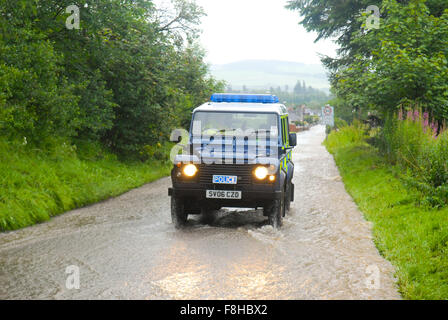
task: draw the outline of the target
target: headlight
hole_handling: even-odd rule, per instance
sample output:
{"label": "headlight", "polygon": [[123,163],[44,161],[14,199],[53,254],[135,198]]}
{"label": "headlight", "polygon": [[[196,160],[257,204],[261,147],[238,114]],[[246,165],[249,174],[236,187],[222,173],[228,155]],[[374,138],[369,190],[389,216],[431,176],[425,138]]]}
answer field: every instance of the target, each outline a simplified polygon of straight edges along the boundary
{"label": "headlight", "polygon": [[183,170],[183,174],[188,177],[192,177],[196,174],[198,170],[196,166],[193,164],[189,164],[185,166],[184,166]]}
{"label": "headlight", "polygon": [[265,167],[263,166],[259,166],[255,169],[254,173],[255,177],[260,180],[263,180],[267,177],[268,173],[268,169]]}

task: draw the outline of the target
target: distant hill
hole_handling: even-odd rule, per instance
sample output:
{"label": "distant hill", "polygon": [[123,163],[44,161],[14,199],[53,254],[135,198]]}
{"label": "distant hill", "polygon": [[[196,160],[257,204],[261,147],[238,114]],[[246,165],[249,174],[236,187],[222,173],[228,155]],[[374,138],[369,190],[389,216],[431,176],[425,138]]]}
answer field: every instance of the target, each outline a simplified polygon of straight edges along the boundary
{"label": "distant hill", "polygon": [[321,65],[313,64],[307,64],[295,62],[268,60],[246,60],[227,64],[217,65],[211,65],[211,73],[218,79],[224,80],[231,85],[233,89],[241,89],[244,84],[249,89],[268,89],[271,87],[277,88],[279,86],[283,88],[288,84],[290,91],[295,85],[298,80],[304,80],[307,86],[311,86],[318,89],[328,92],[329,85],[325,69]]}

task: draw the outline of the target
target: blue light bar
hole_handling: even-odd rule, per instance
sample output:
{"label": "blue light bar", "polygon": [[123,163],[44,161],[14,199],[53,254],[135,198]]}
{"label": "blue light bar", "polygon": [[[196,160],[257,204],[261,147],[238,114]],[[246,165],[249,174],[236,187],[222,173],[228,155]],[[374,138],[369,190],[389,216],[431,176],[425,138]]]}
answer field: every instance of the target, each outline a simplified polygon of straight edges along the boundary
{"label": "blue light bar", "polygon": [[211,96],[211,102],[229,102],[252,103],[278,103],[279,101],[278,97],[274,95],[264,94],[232,94],[216,93]]}

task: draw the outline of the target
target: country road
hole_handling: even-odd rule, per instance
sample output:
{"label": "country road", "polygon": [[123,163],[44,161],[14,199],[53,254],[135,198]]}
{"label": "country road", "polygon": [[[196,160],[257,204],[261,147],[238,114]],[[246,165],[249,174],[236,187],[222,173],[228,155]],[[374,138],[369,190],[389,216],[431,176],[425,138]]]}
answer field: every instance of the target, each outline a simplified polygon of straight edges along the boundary
{"label": "country road", "polygon": [[[370,223],[366,222],[344,187],[332,157],[321,144],[325,136],[324,127],[316,126],[309,131],[298,134],[298,145],[293,156],[295,164],[295,200],[281,230],[276,231],[267,225],[262,213],[253,211],[222,210],[216,214],[214,221],[206,224],[198,217],[191,218],[186,230],[176,231],[170,221],[168,189],[170,182],[168,177],[129,192],[123,195],[85,208],[77,209],[57,217],[46,223],[16,231],[0,234],[0,299],[400,299],[393,277],[393,268],[378,252],[372,240]],[[80,289],[66,289],[66,268],[73,265],[80,268]]]}

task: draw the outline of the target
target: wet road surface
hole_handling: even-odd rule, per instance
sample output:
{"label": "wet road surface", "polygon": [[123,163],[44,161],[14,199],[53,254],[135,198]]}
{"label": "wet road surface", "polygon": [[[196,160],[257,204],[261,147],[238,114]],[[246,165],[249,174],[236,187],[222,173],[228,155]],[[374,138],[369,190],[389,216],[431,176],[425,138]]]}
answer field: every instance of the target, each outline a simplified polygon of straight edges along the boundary
{"label": "wet road surface", "polygon": [[[186,230],[176,231],[170,221],[169,198],[166,193],[171,181],[165,178],[115,198],[85,208],[74,210],[45,223],[17,231],[0,234],[0,299],[399,299],[393,276],[393,267],[380,256],[372,241],[370,226],[346,192],[333,159],[321,144],[325,136],[324,127],[318,126],[298,135],[298,145],[293,156],[295,164],[295,200],[281,230],[276,231],[267,225],[261,211],[224,209],[217,213],[213,222],[206,223],[193,215]],[[79,266],[80,289],[67,289],[67,266]]]}

